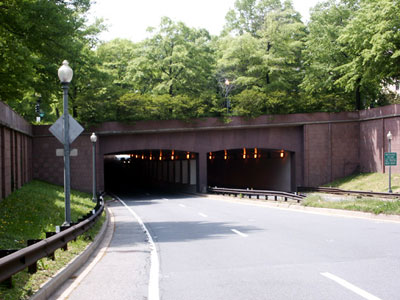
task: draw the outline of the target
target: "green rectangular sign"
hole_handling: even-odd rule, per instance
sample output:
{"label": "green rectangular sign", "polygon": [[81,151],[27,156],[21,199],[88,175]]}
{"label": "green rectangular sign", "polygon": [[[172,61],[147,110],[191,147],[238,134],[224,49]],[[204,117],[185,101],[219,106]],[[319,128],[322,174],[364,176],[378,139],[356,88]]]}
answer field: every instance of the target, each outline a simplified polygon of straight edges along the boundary
{"label": "green rectangular sign", "polygon": [[395,152],[385,152],[384,155],[384,165],[387,166],[396,166],[397,164],[397,153]]}

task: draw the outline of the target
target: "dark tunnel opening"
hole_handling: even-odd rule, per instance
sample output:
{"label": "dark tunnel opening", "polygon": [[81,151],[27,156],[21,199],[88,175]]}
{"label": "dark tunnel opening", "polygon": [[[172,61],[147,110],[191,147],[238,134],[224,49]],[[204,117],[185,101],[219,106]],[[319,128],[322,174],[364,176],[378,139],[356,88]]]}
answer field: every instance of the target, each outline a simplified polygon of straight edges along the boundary
{"label": "dark tunnel opening", "polygon": [[241,149],[232,149],[208,153],[207,162],[207,170],[208,186],[245,189],[290,191],[294,190],[294,153],[282,150],[261,149],[255,148],[248,149],[245,148]]}
{"label": "dark tunnel opening", "polygon": [[156,191],[163,192],[196,192],[198,189],[198,155],[192,152],[172,150],[144,150],[140,151],[134,151],[104,155],[104,170],[105,190],[111,192],[117,193],[126,192],[152,192]]}

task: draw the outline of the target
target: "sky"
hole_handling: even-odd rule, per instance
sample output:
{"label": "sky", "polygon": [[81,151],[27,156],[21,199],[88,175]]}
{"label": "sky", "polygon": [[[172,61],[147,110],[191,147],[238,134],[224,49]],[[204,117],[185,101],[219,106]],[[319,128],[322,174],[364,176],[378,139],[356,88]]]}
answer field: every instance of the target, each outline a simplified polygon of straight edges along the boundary
{"label": "sky", "polygon": [[[92,8],[89,14],[89,20],[94,20],[94,18],[103,18],[108,27],[108,31],[101,34],[100,38],[106,42],[115,38],[125,38],[137,42],[143,40],[149,36],[146,30],[149,27],[158,27],[162,16],[170,17],[174,21],[181,21],[190,27],[207,29],[212,35],[219,35],[225,23],[225,16],[229,9],[234,7],[235,0],[93,0]],[[315,5],[320,0],[293,0],[293,4],[295,9],[300,12],[303,17],[303,21],[307,21],[309,17],[309,9]]]}

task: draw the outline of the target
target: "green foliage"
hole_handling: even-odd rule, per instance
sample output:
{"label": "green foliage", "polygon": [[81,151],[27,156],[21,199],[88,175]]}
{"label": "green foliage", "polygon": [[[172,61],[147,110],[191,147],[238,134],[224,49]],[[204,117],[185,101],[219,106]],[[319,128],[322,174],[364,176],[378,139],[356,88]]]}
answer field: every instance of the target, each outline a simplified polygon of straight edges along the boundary
{"label": "green foliage", "polygon": [[[38,181],[31,181],[0,202],[0,249],[17,249],[25,247],[27,239],[41,239],[45,238],[45,231],[54,231],[56,225],[61,225],[64,220],[64,196],[62,187]],[[82,235],[75,241],[68,243],[68,251],[58,250],[55,253],[56,260],[45,258],[38,261],[38,272],[34,274],[29,274],[27,269],[13,276],[13,288],[0,287],[0,299],[8,300],[19,299],[28,299],[45,282],[77,255],[82,252],[95,237],[105,219],[103,215],[91,230]],[[89,194],[72,191],[71,196],[71,207],[72,219],[76,220],[90,211],[95,207]]]}
{"label": "green foliage", "polygon": [[[264,114],[310,112],[320,111],[329,112],[347,111],[398,102],[400,98],[385,91],[385,87],[400,80],[400,1],[380,0],[326,0],[313,7],[309,24],[302,23],[299,13],[295,11],[290,0],[238,0],[226,16],[226,24],[221,37],[212,36],[204,29],[191,28],[182,23],[163,17],[158,27],[149,29],[151,36],[140,43],[119,39],[99,44],[97,36],[104,28],[100,19],[90,26],[85,23],[85,16],[90,7],[90,0],[49,1],[41,0],[10,0],[0,2],[0,100],[6,102],[30,122],[35,119],[34,106],[38,98],[37,93],[42,95],[41,109],[45,112],[44,122],[52,123],[62,114],[62,95],[56,71],[64,59],[68,59],[74,71],[74,77],[69,89],[70,113],[85,126],[108,121],[131,121],[155,119],[184,119],[213,116],[225,118],[232,114],[254,117]],[[226,101],[229,97],[233,107],[227,112]],[[231,82],[227,87],[224,83],[226,78]]]}
{"label": "green foliage", "polygon": [[[6,249],[21,248],[26,246],[26,239],[40,239],[45,238],[45,231],[54,231],[56,225],[61,225],[64,221],[64,192],[62,187],[38,181],[32,181],[22,187],[0,202],[0,249]],[[95,206],[87,194],[81,193],[73,191],[71,195],[71,218],[76,221],[80,217],[88,213]]]}
{"label": "green foliage", "polygon": [[51,96],[56,94],[59,89],[57,77],[57,69],[64,59],[69,59],[71,65],[75,66],[75,57],[79,57],[79,53],[85,41],[90,39],[86,36],[84,15],[90,7],[89,0],[59,1],[29,0],[12,0],[0,2],[0,100],[9,104],[25,117],[30,120],[34,119],[33,107],[36,100],[33,96],[36,92],[42,94],[44,107],[49,106],[52,100]]}

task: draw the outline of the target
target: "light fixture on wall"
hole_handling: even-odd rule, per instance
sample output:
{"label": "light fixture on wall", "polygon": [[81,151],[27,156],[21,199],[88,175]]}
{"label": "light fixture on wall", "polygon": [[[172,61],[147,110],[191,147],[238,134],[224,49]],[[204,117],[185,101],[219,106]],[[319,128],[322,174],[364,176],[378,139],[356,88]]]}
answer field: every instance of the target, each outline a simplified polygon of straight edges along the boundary
{"label": "light fixture on wall", "polygon": [[243,159],[246,159],[247,155],[246,154],[246,148],[243,148],[243,156],[242,154]]}
{"label": "light fixture on wall", "polygon": [[257,159],[258,157],[258,149],[256,148],[254,148],[254,159]]}
{"label": "light fixture on wall", "polygon": [[162,158],[162,150],[160,150],[159,159],[161,162]]}
{"label": "light fixture on wall", "polygon": [[284,150],[281,150],[280,153],[280,158],[284,158],[285,154]]}
{"label": "light fixture on wall", "polygon": [[190,152],[187,152],[186,157],[186,159],[190,159]]}
{"label": "light fixture on wall", "polygon": [[227,160],[228,156],[227,154],[227,150],[224,150],[224,160]]}
{"label": "light fixture on wall", "polygon": [[212,160],[213,158],[212,152],[209,152],[209,160]]}
{"label": "light fixture on wall", "polygon": [[175,158],[174,152],[175,153],[173,149],[172,151],[171,158],[172,162]]}

